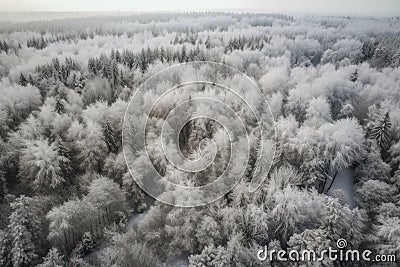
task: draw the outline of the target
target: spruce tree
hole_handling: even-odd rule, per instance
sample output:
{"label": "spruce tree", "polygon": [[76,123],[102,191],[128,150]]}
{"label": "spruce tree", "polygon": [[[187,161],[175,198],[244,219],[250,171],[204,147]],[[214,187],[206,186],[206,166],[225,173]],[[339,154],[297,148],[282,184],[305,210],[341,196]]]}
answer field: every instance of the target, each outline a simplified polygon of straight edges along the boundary
{"label": "spruce tree", "polygon": [[389,112],[387,112],[382,116],[377,118],[377,120],[372,122],[369,134],[369,138],[372,139],[376,140],[378,145],[382,148],[381,149],[385,150],[390,146],[391,138],[391,126],[392,124],[390,119]]}
{"label": "spruce tree", "polygon": [[56,248],[53,248],[49,250],[48,254],[44,258],[42,263],[37,266],[39,267],[64,267],[63,256],[61,256]]}
{"label": "spruce tree", "polygon": [[118,146],[117,141],[115,136],[115,132],[109,120],[107,120],[104,126],[104,135],[106,143],[110,152],[115,153],[119,152],[118,151]]}
{"label": "spruce tree", "polygon": [[26,86],[28,83],[28,81],[22,72],[20,75],[19,84],[22,86]]}
{"label": "spruce tree", "polygon": [[140,54],[138,58],[138,66],[142,73],[143,74],[144,74],[148,67],[148,62],[146,57],[146,53],[144,49],[142,49]]}
{"label": "spruce tree", "polygon": [[352,82],[356,82],[358,78],[358,70],[357,69],[351,74],[350,79]]}
{"label": "spruce tree", "polygon": [[61,114],[65,113],[65,108],[61,98],[57,98],[56,102],[55,111],[59,114]]}
{"label": "spruce tree", "polygon": [[11,264],[10,251],[11,243],[10,236],[6,228],[5,230],[0,230],[0,266],[10,266]]}
{"label": "spruce tree", "polygon": [[21,196],[15,200],[15,202],[11,203],[11,207],[13,210],[9,218],[10,222],[8,226],[8,230],[10,234],[11,244],[11,261],[14,266],[31,266],[37,258],[34,240],[37,240],[37,236],[40,232],[40,224],[39,219],[32,209],[32,198]]}

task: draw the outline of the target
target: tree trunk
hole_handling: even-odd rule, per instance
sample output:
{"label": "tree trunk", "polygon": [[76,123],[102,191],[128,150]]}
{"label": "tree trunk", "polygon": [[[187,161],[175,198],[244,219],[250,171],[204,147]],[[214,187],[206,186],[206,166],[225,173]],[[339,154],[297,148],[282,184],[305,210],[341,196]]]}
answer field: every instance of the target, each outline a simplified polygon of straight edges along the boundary
{"label": "tree trunk", "polygon": [[326,191],[326,192],[330,192],[329,191],[331,188],[337,176],[338,172],[338,170],[337,170],[333,178],[331,183]]}

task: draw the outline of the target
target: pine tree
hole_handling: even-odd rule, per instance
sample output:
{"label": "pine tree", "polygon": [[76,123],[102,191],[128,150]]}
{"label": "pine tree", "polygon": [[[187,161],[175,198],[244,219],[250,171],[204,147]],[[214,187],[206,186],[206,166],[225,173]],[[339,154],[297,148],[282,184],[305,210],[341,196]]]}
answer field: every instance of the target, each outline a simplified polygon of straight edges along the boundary
{"label": "pine tree", "polygon": [[146,53],[144,49],[142,49],[140,55],[139,53],[138,62],[138,66],[142,73],[143,74],[144,74],[148,67],[148,62],[146,57]]}
{"label": "pine tree", "polygon": [[0,230],[0,266],[10,266],[11,264],[10,252],[11,242],[9,234],[7,230],[7,229],[3,230]]}
{"label": "pine tree", "polygon": [[32,85],[34,85],[35,84],[33,78],[31,74],[29,74],[28,77],[28,83]]}
{"label": "pine tree", "polygon": [[184,62],[188,62],[187,54],[186,50],[186,46],[184,44],[181,49],[180,57],[179,61],[180,63]]}
{"label": "pine tree", "polygon": [[148,247],[148,243],[139,241],[139,237],[132,227],[128,232],[121,234],[117,233],[111,238],[109,246],[100,251],[100,260],[101,266],[134,266],[147,267],[160,266],[159,257]]}
{"label": "pine tree", "polygon": [[118,153],[118,146],[117,141],[115,136],[115,132],[109,120],[107,120],[104,127],[104,134],[105,140],[107,144],[109,151],[113,153]]}
{"label": "pine tree", "polygon": [[352,82],[356,82],[358,78],[358,70],[357,69],[351,74],[350,79]]}
{"label": "pine tree", "polygon": [[79,153],[77,157],[80,161],[80,165],[84,170],[89,171],[97,171],[97,172],[101,169],[103,160],[104,160],[107,154],[107,145],[104,140],[104,136],[103,131],[100,125],[96,122],[89,120],[86,123],[87,125],[85,129],[84,134],[80,139],[76,141],[76,146]]}
{"label": "pine tree", "polygon": [[227,266],[231,265],[231,256],[225,249],[225,248],[220,246],[216,248],[213,244],[209,244],[211,245],[205,247],[202,251],[201,254],[195,255],[190,256],[189,259],[190,266],[196,267],[205,266]]}
{"label": "pine tree", "polygon": [[152,63],[154,58],[153,57],[153,53],[148,45],[146,52],[146,55],[147,61],[150,65]]}
{"label": "pine tree", "polygon": [[391,126],[392,124],[390,119],[389,112],[387,112],[382,116],[377,119],[377,120],[372,122],[370,127],[369,138],[372,139],[376,140],[378,145],[382,148],[381,149],[385,150],[390,146],[391,138]]}
{"label": "pine tree", "polygon": [[111,76],[112,84],[115,86],[117,86],[119,82],[119,71],[117,63],[117,62],[115,59],[111,61]]}
{"label": "pine tree", "polygon": [[211,47],[211,40],[210,36],[208,36],[205,42],[205,45],[207,49],[210,49]]}
{"label": "pine tree", "polygon": [[110,58],[111,57],[112,60],[115,59],[115,51],[112,47]]}
{"label": "pine tree", "polygon": [[93,58],[89,58],[88,63],[88,67],[89,71],[95,74],[97,74],[97,68],[96,70],[95,60]]}
{"label": "pine tree", "polygon": [[58,97],[56,100],[56,103],[55,110],[58,114],[62,114],[65,113],[65,109],[64,105],[62,101],[63,101],[62,99]]}
{"label": "pine tree", "polygon": [[261,40],[259,46],[259,50],[262,50],[264,47],[264,42],[265,41]]}
{"label": "pine tree", "polygon": [[61,169],[61,164],[69,162],[68,159],[58,154],[58,148],[56,143],[50,143],[46,140],[26,140],[25,144],[26,148],[23,149],[20,162],[20,176],[31,180],[34,190],[43,190],[50,189],[52,190],[56,188],[65,181]]}
{"label": "pine tree", "polygon": [[17,224],[12,226],[11,233],[12,238],[13,238],[11,251],[12,257],[12,262],[14,266],[32,266],[34,261],[38,256],[34,253],[35,248],[33,243],[31,234],[27,231],[26,227],[22,225]]}
{"label": "pine tree", "polygon": [[22,72],[20,75],[19,84],[22,86],[27,86],[28,82],[28,81]]}
{"label": "pine tree", "polygon": [[326,179],[326,174],[324,169],[325,165],[325,163],[322,158],[320,158],[316,157],[316,158],[305,160],[303,164],[300,166],[300,170],[302,175],[302,185],[308,188],[312,187],[320,190],[321,191],[320,187],[322,184]]}
{"label": "pine tree", "polygon": [[121,63],[121,55],[118,49],[115,53],[115,60],[119,63]]}
{"label": "pine tree", "polygon": [[[300,253],[305,250],[312,251],[321,251],[331,246],[332,243],[327,234],[325,230],[319,229],[307,229],[301,233],[292,235],[289,240],[288,244],[291,250],[296,250]],[[326,255],[321,262],[325,263],[321,266],[329,266],[333,264],[332,261],[331,263]],[[304,259],[301,266],[307,266],[307,259]]]}
{"label": "pine tree", "polygon": [[57,136],[56,139],[56,143],[58,150],[58,154],[63,158],[68,160],[62,161],[61,160],[60,166],[63,174],[66,176],[71,173],[70,161],[71,163],[71,155],[69,147],[68,147],[66,142],[63,141],[61,137]]}
{"label": "pine tree", "polygon": [[[4,172],[3,170],[0,170],[0,203],[2,203],[3,198],[8,194],[8,190],[7,181],[5,177]],[[1,166],[0,166],[0,168],[5,168]]]}
{"label": "pine tree", "polygon": [[161,45],[159,56],[160,61],[163,63],[164,63],[165,57],[165,51],[163,47]]}
{"label": "pine tree", "polygon": [[32,207],[32,198],[22,196],[14,200],[16,201],[10,204],[13,211],[9,218],[10,218],[10,222],[8,226],[8,230],[10,234],[11,244],[11,260],[14,266],[31,266],[37,257],[35,250],[34,240],[37,240],[37,235],[40,231],[40,225],[39,218],[34,213]]}
{"label": "pine tree", "polygon": [[92,235],[90,232],[85,232],[82,237],[82,239],[81,241],[74,250],[73,253],[75,255],[79,257],[81,257],[87,255],[93,247],[94,245],[94,243]]}
{"label": "pine tree", "polygon": [[5,40],[3,40],[3,52],[4,50],[6,54],[8,54],[9,46]]}
{"label": "pine tree", "polygon": [[51,248],[53,249],[50,249],[47,255],[43,258],[43,262],[42,263],[37,266],[39,267],[63,267],[64,265],[63,256],[61,256],[56,248]]}
{"label": "pine tree", "polygon": [[397,142],[392,145],[389,150],[390,156],[390,164],[393,170],[397,170],[399,168],[400,160],[400,142]]}

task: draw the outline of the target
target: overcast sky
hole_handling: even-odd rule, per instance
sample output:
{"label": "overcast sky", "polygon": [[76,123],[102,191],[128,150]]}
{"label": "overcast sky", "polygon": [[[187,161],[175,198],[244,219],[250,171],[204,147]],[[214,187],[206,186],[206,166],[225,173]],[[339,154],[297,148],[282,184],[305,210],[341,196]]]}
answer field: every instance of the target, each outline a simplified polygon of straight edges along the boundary
{"label": "overcast sky", "polygon": [[0,12],[41,11],[185,11],[208,10],[261,11],[275,12],[298,13],[331,14],[352,15],[396,15],[400,16],[400,0],[110,0],[25,0],[0,0]]}

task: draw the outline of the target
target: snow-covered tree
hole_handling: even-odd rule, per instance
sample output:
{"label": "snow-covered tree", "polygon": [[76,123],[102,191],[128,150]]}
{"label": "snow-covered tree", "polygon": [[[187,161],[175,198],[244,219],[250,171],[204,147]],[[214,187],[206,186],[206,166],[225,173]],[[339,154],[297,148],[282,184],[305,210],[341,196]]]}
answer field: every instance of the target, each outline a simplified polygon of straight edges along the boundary
{"label": "snow-covered tree", "polygon": [[120,189],[119,185],[114,182],[108,178],[104,177],[100,177],[94,180],[89,187],[89,191],[87,195],[84,200],[88,202],[92,206],[98,209],[99,215],[104,218],[101,218],[109,223],[114,221],[115,217],[117,216],[117,212],[122,212],[126,213],[128,210],[128,206],[126,200],[125,192]]}
{"label": "snow-covered tree", "polygon": [[104,248],[100,253],[100,261],[102,265],[107,266],[137,266],[150,267],[159,265],[159,260],[156,254],[149,248],[147,244],[142,242],[138,242],[138,236],[133,229],[132,229],[127,232],[123,234],[116,233],[110,240],[111,246]]}
{"label": "snow-covered tree", "polygon": [[0,230],[0,264],[3,266],[10,266],[11,264],[11,254],[10,252],[11,242],[9,234],[7,230]]}
{"label": "snow-covered tree", "polygon": [[[288,241],[288,245],[290,250],[296,250],[301,256],[303,251],[311,251],[320,252],[327,249],[328,247],[332,247],[333,243],[329,238],[328,234],[325,230],[321,229],[308,229],[298,234],[293,234]],[[314,262],[315,266],[322,266],[332,264],[334,264],[329,260],[327,254],[321,262]],[[306,260],[301,261],[301,265],[302,264],[306,265],[313,260]]]}
{"label": "snow-covered tree", "polygon": [[193,267],[208,266],[227,266],[231,265],[231,257],[224,247],[220,246],[216,247],[211,243],[202,250],[201,254],[197,255],[193,255],[189,257],[189,266]]}
{"label": "snow-covered tree", "polygon": [[29,181],[34,189],[35,190],[44,192],[58,188],[65,180],[62,171],[62,165],[69,162],[69,159],[59,154],[59,148],[55,142],[51,143],[47,140],[40,139],[38,140],[25,140],[25,147],[22,151],[20,165],[20,177]]}
{"label": "snow-covered tree", "polygon": [[81,168],[87,171],[99,171],[102,167],[102,163],[105,158],[107,151],[107,145],[104,140],[104,136],[101,127],[98,123],[88,120],[86,126],[81,134],[83,134],[82,138],[76,140],[77,149],[79,150],[78,159],[80,160],[80,164]]}
{"label": "snow-covered tree", "polygon": [[363,211],[357,209],[351,210],[346,206],[342,206],[338,200],[339,199],[329,198],[326,204],[326,209],[322,215],[320,228],[326,232],[330,240],[334,242],[341,238],[346,239],[352,247],[356,247],[360,244],[363,239],[363,235],[362,235],[365,225],[365,215]]}
{"label": "snow-covered tree", "polygon": [[38,257],[36,252],[38,248],[35,247],[35,242],[37,242],[37,238],[40,230],[40,224],[39,219],[35,213],[32,204],[32,198],[21,196],[15,200],[15,202],[11,203],[12,212],[9,219],[8,232],[9,232],[11,249],[10,251],[12,266],[30,266],[34,264]]}
{"label": "snow-covered tree", "polygon": [[383,116],[379,117],[375,120],[370,122],[368,126],[370,130],[369,133],[369,138],[376,140],[378,144],[381,148],[385,150],[389,148],[391,140],[391,122],[389,114],[389,112],[386,112]]}
{"label": "snow-covered tree", "polygon": [[5,113],[7,117],[7,124],[10,128],[15,129],[15,127],[25,119],[26,119],[30,112],[38,108],[41,103],[41,97],[38,89],[30,85],[25,86],[15,86],[8,84],[1,83],[0,90],[0,95],[2,95],[0,102],[0,111]]}
{"label": "snow-covered tree", "polygon": [[41,267],[63,267],[64,265],[63,256],[61,256],[56,248],[51,248],[53,249],[50,249],[47,255],[43,258],[43,262],[37,266]]}
{"label": "snow-covered tree", "polygon": [[326,123],[328,123],[332,121],[331,117],[331,113],[329,103],[322,97],[317,97],[319,98],[315,98],[310,101],[309,106],[306,111],[306,119],[304,123],[312,127],[316,127],[317,128]]}
{"label": "snow-covered tree", "polygon": [[396,194],[396,188],[390,185],[383,181],[375,180],[369,180],[363,183],[361,187],[357,189],[356,194],[359,206],[369,211],[370,213],[375,214],[376,210],[381,204],[393,201]]}

